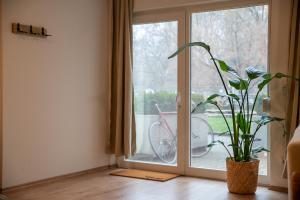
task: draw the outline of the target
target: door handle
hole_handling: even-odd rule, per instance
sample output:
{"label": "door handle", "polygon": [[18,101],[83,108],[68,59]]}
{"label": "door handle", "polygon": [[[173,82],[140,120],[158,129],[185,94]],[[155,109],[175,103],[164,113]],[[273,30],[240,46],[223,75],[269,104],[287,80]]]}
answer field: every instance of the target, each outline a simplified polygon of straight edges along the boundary
{"label": "door handle", "polygon": [[265,97],[264,99],[263,97],[262,104],[262,111],[266,113],[270,112],[270,97]]}

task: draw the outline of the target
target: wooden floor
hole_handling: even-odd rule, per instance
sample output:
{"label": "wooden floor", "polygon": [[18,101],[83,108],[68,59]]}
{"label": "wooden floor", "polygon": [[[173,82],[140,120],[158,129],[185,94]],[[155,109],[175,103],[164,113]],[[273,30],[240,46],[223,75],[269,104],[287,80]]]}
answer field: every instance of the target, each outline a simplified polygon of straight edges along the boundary
{"label": "wooden floor", "polygon": [[179,177],[166,182],[160,182],[145,180],[114,176],[109,175],[110,170],[92,173],[43,184],[16,191],[6,192],[5,194],[12,200],[94,200],[175,200],[245,200],[249,200],[253,199],[258,200],[283,200],[287,199],[287,194],[271,191],[266,188],[259,187],[255,195],[250,196],[248,195],[236,195],[228,193],[225,182],[188,177]]}

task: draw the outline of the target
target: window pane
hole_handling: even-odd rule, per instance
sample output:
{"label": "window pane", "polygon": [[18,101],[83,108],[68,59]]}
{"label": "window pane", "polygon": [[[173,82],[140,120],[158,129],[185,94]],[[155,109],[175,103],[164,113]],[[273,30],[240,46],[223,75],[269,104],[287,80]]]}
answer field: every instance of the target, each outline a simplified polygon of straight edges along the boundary
{"label": "window pane", "polygon": [[177,40],[178,25],[177,21],[170,22],[152,23],[133,26],[133,68],[134,90],[134,105],[136,121],[137,152],[131,159],[140,161],[155,162],[174,165],[177,161],[177,116],[176,107],[177,85],[177,59],[168,60],[168,56],[177,49]]}
{"label": "window pane", "polygon": [[[268,71],[267,57],[268,59],[268,5],[250,7],[198,13],[193,13],[191,17],[192,22],[191,27],[191,42],[202,41],[210,45],[211,51],[215,57],[225,61],[228,64],[236,69],[240,75],[245,76],[244,71],[246,67],[253,66],[264,71]],[[220,133],[227,131],[227,128],[217,108],[211,105],[204,105],[200,114],[191,116],[191,166],[212,169],[225,170],[225,160],[228,155],[222,146],[218,145],[208,149],[206,145],[213,140],[223,140],[227,146],[230,140],[228,135],[219,136]],[[192,107],[210,95],[216,93],[225,94],[222,84],[207,52],[203,49],[196,47],[191,49],[191,103]],[[254,146],[263,145],[261,146],[268,147],[268,129],[265,127],[260,130],[259,137],[262,140],[255,142]],[[262,99],[267,96],[267,89],[261,93],[258,99],[258,103],[255,109],[255,118],[259,118],[262,113]],[[267,175],[267,155],[264,153],[259,154],[260,164],[260,174]],[[229,116],[230,112],[228,103],[225,99],[218,102],[225,111],[225,115]],[[249,102],[253,104],[256,88],[249,90]],[[235,89],[229,92],[239,95]],[[224,80],[228,81],[228,75]]]}

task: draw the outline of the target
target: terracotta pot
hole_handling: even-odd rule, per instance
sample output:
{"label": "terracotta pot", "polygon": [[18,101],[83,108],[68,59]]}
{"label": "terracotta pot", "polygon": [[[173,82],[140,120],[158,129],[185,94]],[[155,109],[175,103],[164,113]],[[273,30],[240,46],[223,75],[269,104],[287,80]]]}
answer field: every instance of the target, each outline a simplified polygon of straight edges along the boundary
{"label": "terracotta pot", "polygon": [[259,160],[255,159],[249,162],[236,162],[230,159],[226,159],[227,173],[227,182],[228,190],[233,193],[242,194],[254,194],[257,188],[258,176],[259,164]]}

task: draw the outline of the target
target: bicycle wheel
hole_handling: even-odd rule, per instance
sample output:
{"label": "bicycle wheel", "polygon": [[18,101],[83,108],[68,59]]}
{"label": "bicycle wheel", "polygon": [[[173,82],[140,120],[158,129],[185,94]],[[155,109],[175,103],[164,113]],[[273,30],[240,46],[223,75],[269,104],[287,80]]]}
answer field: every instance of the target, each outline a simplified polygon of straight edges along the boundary
{"label": "bicycle wheel", "polygon": [[190,133],[191,155],[193,157],[200,157],[204,155],[210,151],[211,147],[206,146],[214,141],[214,134],[212,128],[207,121],[199,117],[193,117],[191,119],[191,135]]}
{"label": "bicycle wheel", "polygon": [[165,127],[161,121],[156,121],[150,126],[148,135],[150,144],[154,153],[159,160],[166,163],[175,163],[177,159],[177,150],[176,146],[177,144],[177,140],[175,136]]}

